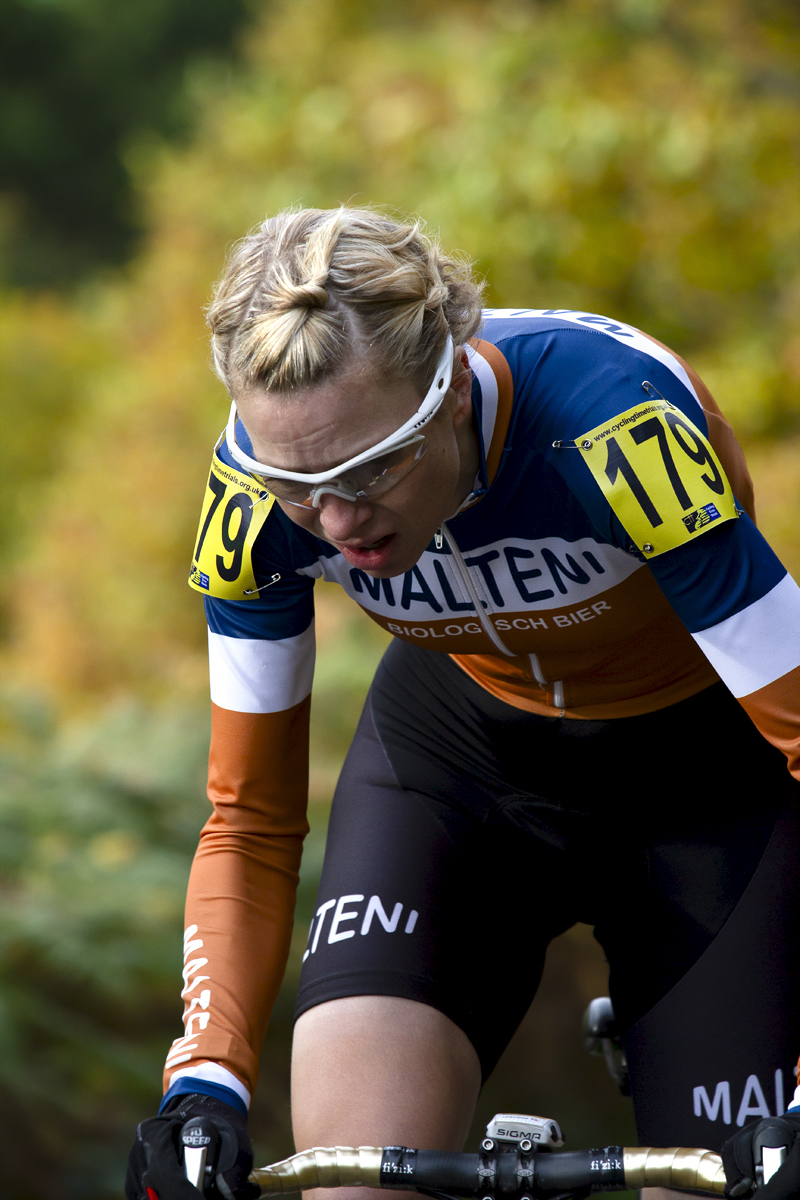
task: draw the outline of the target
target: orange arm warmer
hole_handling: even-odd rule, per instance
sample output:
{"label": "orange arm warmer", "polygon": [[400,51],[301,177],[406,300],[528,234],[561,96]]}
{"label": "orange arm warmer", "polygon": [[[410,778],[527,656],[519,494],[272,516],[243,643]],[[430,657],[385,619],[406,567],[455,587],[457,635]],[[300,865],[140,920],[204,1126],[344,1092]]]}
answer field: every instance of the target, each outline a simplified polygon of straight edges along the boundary
{"label": "orange arm warmer", "polygon": [[202,831],[191,872],[186,905],[186,946],[184,971],[185,1035],[172,1045],[165,1068],[164,1085],[167,1090],[172,1073],[207,1061],[218,1063],[238,1077],[252,1094],[258,1075],[258,1057],[268,1021],[284,972],[289,949],[302,842],[308,828],[305,815],[308,783],[308,730],[310,703],[310,697],[283,712],[260,714],[232,712],[212,704],[212,733],[208,793],[215,810]]}

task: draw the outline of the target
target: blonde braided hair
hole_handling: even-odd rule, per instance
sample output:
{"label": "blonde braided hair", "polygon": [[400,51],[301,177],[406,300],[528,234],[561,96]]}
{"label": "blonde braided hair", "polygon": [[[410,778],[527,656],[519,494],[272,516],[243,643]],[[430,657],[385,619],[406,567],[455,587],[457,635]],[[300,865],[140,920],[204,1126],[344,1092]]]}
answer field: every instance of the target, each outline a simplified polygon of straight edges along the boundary
{"label": "blonde braided hair", "polygon": [[229,389],[242,384],[286,392],[318,383],[335,374],[355,358],[363,358],[388,381],[409,379],[425,392],[449,330],[456,345],[463,344],[479,327],[483,285],[474,277],[470,262],[445,255],[436,241],[425,234],[420,222],[401,224],[374,210],[342,207],[334,210],[301,209],[281,212],[235,246],[207,313],[215,371]]}

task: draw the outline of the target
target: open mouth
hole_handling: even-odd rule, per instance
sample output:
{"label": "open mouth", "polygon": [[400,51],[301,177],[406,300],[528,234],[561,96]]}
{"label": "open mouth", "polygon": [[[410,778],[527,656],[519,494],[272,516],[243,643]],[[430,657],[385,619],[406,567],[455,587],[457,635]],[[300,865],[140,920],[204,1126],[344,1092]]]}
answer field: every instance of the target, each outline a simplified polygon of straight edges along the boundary
{"label": "open mouth", "polygon": [[370,543],[363,543],[357,546],[342,544],[337,547],[348,562],[363,569],[379,569],[388,558],[389,547],[396,536],[392,532]]}

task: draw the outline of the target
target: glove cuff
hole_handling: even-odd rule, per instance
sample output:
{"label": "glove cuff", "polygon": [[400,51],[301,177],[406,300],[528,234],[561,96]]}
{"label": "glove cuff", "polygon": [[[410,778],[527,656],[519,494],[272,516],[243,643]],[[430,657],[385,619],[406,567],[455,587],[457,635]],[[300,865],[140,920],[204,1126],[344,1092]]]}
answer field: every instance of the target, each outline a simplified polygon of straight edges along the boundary
{"label": "glove cuff", "polygon": [[234,1109],[246,1119],[248,1115],[248,1109],[241,1097],[232,1089],[222,1085],[195,1078],[182,1077],[176,1080],[163,1097],[159,1110],[159,1115],[163,1115],[172,1100],[183,1095],[206,1095],[214,1098],[228,1105]]}

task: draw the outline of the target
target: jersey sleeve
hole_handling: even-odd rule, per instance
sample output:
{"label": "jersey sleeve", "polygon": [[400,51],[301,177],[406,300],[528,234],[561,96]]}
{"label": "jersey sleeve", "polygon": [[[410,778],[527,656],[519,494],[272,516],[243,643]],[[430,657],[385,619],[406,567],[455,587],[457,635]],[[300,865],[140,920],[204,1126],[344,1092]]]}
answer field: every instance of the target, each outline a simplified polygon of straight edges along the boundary
{"label": "jersey sleeve", "polygon": [[728,523],[702,540],[654,559],[649,566],[663,592],[731,693],[737,698],[765,737],[785,753],[791,773],[800,780],[800,590],[745,513],[735,522]]}
{"label": "jersey sleeve", "polygon": [[[800,779],[800,590],[754,524],[752,486],[741,449],[710,394],[693,371],[661,346],[658,360],[591,334],[577,335],[570,355],[552,354],[541,383],[543,398],[536,435],[540,448],[577,494],[602,537],[645,561],[668,601],[724,683],[739,700],[763,735],[786,754],[790,771]],[[719,466],[708,460],[698,466],[721,488],[714,475],[721,472],[732,482],[734,497],[728,509],[693,510],[681,479],[683,452],[701,460],[702,444],[691,435],[689,422],[709,442]],[[641,525],[646,528],[649,499],[666,493],[679,495],[690,537],[659,548],[662,528],[655,526],[652,542],[645,541],[623,516],[642,507]],[[630,493],[617,510],[604,489],[600,463]],[[657,426],[647,405],[654,395],[667,407],[662,428]],[[649,520],[660,519],[651,503]],[[677,423],[676,439],[669,435]],[[648,454],[638,452],[645,443]]]}
{"label": "jersey sleeve", "polygon": [[208,796],[214,809],[202,832],[191,870],[186,903],[183,980],[184,1034],[173,1043],[164,1066],[164,1092],[207,1091],[248,1105],[258,1075],[258,1058],[266,1027],[282,979],[289,950],[302,842],[307,831],[308,729],[314,662],[313,579],[302,574],[303,556],[292,543],[292,527],[277,510],[269,518],[252,551],[255,584],[268,583],[255,598],[241,602],[206,596],[212,717]]}

